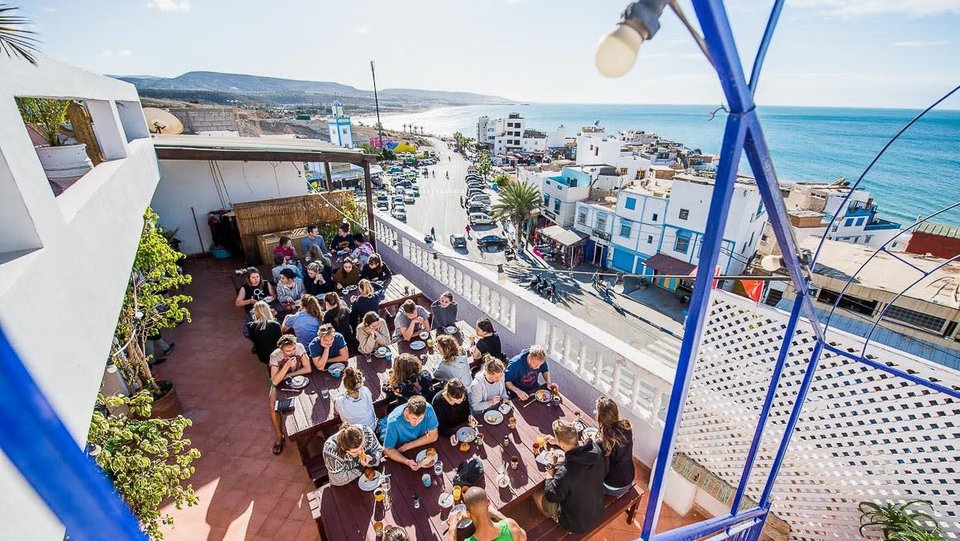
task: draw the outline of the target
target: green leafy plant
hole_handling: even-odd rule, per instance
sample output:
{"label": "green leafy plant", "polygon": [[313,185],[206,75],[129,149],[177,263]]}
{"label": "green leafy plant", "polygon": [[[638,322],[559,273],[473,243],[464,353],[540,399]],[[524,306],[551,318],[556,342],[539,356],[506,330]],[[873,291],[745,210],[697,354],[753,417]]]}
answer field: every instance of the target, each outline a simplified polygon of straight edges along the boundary
{"label": "green leafy plant", "polygon": [[501,190],[507,187],[512,181],[510,177],[506,174],[500,174],[495,176],[493,180]]}
{"label": "green leafy plant", "polygon": [[23,27],[31,22],[22,16],[12,14],[19,8],[9,6],[5,4],[0,4],[0,51],[6,53],[8,57],[19,57],[36,66],[36,60],[33,55],[39,52],[37,47],[39,43],[34,32]]}
{"label": "green leafy plant", "polygon": [[515,225],[518,245],[524,245],[524,238],[522,232],[522,227],[525,222],[533,218],[542,205],[542,197],[536,186],[525,182],[512,182],[500,191],[500,200],[492,206],[493,217],[499,220],[505,218]]}
{"label": "green leafy plant", "polygon": [[59,137],[63,125],[67,118],[67,111],[70,104],[70,100],[28,97],[16,97],[16,103],[25,124],[36,131],[52,146],[61,146]]}
{"label": "green leafy plant", "polygon": [[[940,528],[936,520],[930,513],[915,509],[915,507],[925,507],[932,512],[931,502],[922,500],[912,500],[900,503],[890,502],[884,504],[867,501],[861,502],[858,507],[861,514],[859,533],[866,537],[865,531],[869,529],[879,529],[885,540],[914,541],[928,541],[943,538],[940,534]],[[921,522],[931,523],[935,526],[929,528],[924,526]],[[930,537],[931,533],[937,536]]]}
{"label": "green leafy plant", "polygon": [[[192,462],[201,456],[200,451],[191,447],[191,440],[183,438],[185,428],[193,423],[182,415],[172,419],[149,418],[153,396],[144,390],[131,397],[98,395],[97,403],[88,434],[88,444],[96,450],[94,458],[137,518],[144,532],[153,540],[163,540],[162,525],[172,525],[173,517],[160,512],[160,505],[169,498],[179,510],[183,505],[192,506],[199,502],[191,485],[182,485],[196,471]],[[131,414],[105,412],[108,408],[115,411],[125,406]]]}
{"label": "green leafy plant", "polygon": [[150,371],[146,349],[147,339],[165,329],[174,327],[182,321],[190,321],[190,312],[184,305],[192,301],[191,297],[177,292],[178,288],[191,282],[191,277],[180,272],[177,262],[183,255],[174,249],[158,225],[158,215],[149,208],[144,212],[144,225],[115,332],[115,346],[111,353],[111,359],[123,375],[127,383],[136,390],[148,389],[156,398],[164,394]]}
{"label": "green leafy plant", "polygon": [[492,164],[489,151],[485,149],[480,152],[478,157],[476,165],[477,171],[483,178],[488,176],[492,168]]}

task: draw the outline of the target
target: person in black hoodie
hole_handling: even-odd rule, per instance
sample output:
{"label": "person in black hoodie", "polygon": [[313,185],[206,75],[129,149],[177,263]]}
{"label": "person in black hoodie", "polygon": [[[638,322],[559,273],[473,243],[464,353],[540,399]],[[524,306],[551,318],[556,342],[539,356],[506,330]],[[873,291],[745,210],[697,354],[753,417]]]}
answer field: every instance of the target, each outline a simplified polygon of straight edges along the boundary
{"label": "person in black hoodie", "polygon": [[632,426],[629,420],[619,418],[619,405],[612,399],[602,395],[596,402],[596,417],[599,427],[599,433],[598,442],[603,450],[606,461],[607,471],[604,481],[604,491],[607,495],[618,497],[627,492],[634,484],[635,470],[632,454],[633,444]]}
{"label": "person in black hoodie", "polygon": [[547,442],[556,444],[564,451],[565,457],[563,464],[548,468],[544,487],[541,494],[539,490],[534,494],[534,501],[540,511],[557,522],[564,528],[575,533],[584,533],[589,531],[599,523],[604,509],[604,491],[603,484],[606,473],[606,466],[603,452],[598,443],[592,439],[581,445],[575,424],[558,418],[553,424],[553,437],[548,437]]}

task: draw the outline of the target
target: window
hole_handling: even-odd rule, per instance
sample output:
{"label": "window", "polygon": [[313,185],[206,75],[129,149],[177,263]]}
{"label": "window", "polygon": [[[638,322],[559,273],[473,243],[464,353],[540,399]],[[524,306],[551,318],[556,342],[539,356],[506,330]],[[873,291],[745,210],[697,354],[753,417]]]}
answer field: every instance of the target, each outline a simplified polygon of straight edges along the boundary
{"label": "window", "polygon": [[605,230],[607,215],[605,214],[598,214],[596,220],[596,229]]}
{"label": "window", "polygon": [[653,222],[657,222],[658,220],[658,213],[653,213],[652,216],[652,220]]}
{"label": "window", "polygon": [[674,250],[681,253],[685,254],[689,251],[690,237],[690,233],[686,232],[678,232],[678,234],[675,243]]}
{"label": "window", "polygon": [[836,232],[839,226],[839,224],[834,224],[831,229],[832,232]]}
{"label": "window", "polygon": [[687,209],[680,209],[679,212],[679,219],[683,220],[687,220],[689,216],[689,210]]}
{"label": "window", "polygon": [[[837,306],[841,308],[868,316],[873,315],[877,305],[877,301],[872,301],[861,299],[847,295],[844,295],[840,300]],[[832,306],[839,296],[838,292],[824,288],[820,290],[817,299],[818,301]]]}
{"label": "window", "polygon": [[886,313],[886,317],[924,329],[935,332],[939,332],[943,327],[947,320],[893,305],[889,307]]}
{"label": "window", "polygon": [[580,225],[586,225],[587,213],[585,210],[581,210],[578,214],[577,223]]}
{"label": "window", "polygon": [[554,202],[554,212],[559,213],[560,211],[561,202],[559,199],[555,199]]}
{"label": "window", "polygon": [[652,235],[648,235],[647,238],[647,244],[652,244],[653,242],[653,237]]}
{"label": "window", "polygon": [[543,197],[544,205],[545,207],[549,207],[550,200],[550,196],[548,194],[544,194]]}
{"label": "window", "polygon": [[627,197],[625,204],[625,208],[629,210],[635,210],[636,206],[636,198],[631,197]]}
{"label": "window", "polygon": [[844,227],[849,227],[853,225],[854,219],[852,218],[847,218],[844,223]]}
{"label": "window", "polygon": [[859,219],[858,217],[855,223],[856,226],[862,226],[864,222],[865,218],[864,217],[860,217]]}
{"label": "window", "polygon": [[632,225],[630,221],[626,220],[621,220],[621,227],[619,236],[629,238],[631,234]]}
{"label": "window", "polygon": [[872,239],[873,236],[871,235],[866,235],[864,241],[866,243],[870,243]]}

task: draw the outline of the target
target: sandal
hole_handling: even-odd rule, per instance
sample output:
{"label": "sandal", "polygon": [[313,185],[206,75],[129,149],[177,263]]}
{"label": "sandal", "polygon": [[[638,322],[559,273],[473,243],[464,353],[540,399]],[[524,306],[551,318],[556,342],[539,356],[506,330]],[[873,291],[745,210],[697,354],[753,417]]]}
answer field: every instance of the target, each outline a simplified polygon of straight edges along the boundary
{"label": "sandal", "polygon": [[278,440],[273,446],[272,451],[274,455],[278,455],[282,453],[284,446],[285,440],[283,439]]}

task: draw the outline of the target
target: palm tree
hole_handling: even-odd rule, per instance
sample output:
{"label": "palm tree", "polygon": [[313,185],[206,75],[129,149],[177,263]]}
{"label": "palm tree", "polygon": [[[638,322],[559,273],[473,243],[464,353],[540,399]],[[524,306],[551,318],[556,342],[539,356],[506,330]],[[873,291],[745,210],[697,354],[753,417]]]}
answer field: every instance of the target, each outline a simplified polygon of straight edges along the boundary
{"label": "palm tree", "polygon": [[457,131],[458,132],[454,132],[453,136],[455,143],[457,153],[458,152],[462,152],[463,143],[464,137],[461,132]]}
{"label": "palm tree", "polygon": [[499,220],[505,218],[513,224],[516,232],[516,238],[518,246],[525,246],[525,238],[522,234],[522,227],[525,222],[533,218],[542,205],[542,197],[536,186],[530,183],[517,181],[510,183],[500,191],[500,199],[493,207],[493,217]]}
{"label": "palm tree", "polygon": [[0,4],[0,51],[6,53],[8,57],[21,57],[36,66],[36,61],[32,53],[39,53],[37,46],[40,42],[34,37],[35,32],[22,27],[30,23],[26,18],[11,14],[19,8],[9,6],[5,4]]}

